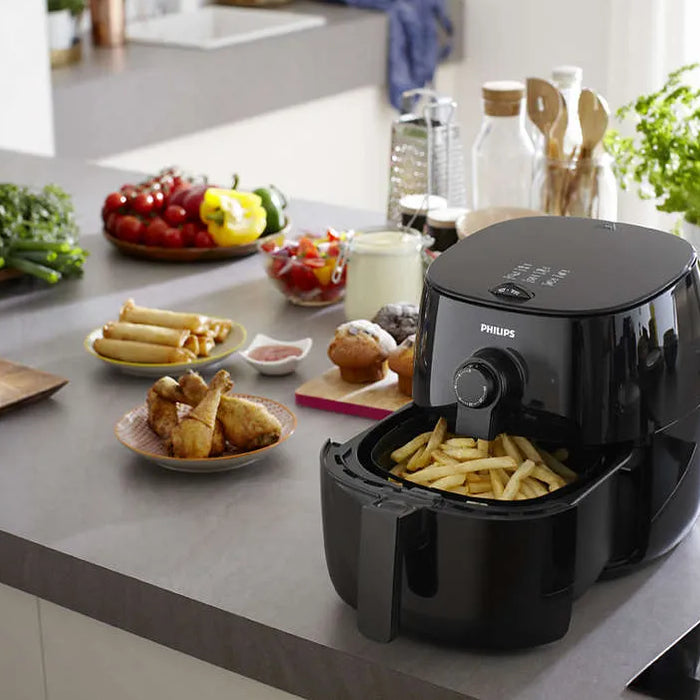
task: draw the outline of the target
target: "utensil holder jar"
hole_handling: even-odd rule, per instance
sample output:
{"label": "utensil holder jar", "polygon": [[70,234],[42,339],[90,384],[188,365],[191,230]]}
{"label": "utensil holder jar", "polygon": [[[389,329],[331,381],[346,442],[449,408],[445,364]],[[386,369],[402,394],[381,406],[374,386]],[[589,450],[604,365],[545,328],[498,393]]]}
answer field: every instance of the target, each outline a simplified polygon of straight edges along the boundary
{"label": "utensil holder jar", "polygon": [[532,207],[552,215],[603,219],[613,221],[617,219],[617,185],[611,166],[611,158],[604,153],[590,158],[576,158],[568,160],[553,159],[540,155],[535,164],[532,186]]}

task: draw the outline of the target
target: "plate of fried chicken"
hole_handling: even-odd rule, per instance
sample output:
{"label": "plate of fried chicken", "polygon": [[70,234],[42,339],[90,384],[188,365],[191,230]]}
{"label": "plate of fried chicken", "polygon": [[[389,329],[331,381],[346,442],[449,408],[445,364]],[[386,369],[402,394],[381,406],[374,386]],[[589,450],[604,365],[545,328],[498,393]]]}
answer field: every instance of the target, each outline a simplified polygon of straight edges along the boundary
{"label": "plate of fried chicken", "polygon": [[190,472],[215,472],[231,470],[244,466],[264,456],[267,451],[282,443],[292,435],[296,426],[296,417],[286,406],[267,398],[232,392],[233,383],[227,370],[221,370],[207,383],[197,372],[189,371],[177,380],[169,376],[160,377],[148,390],[146,403],[131,410],[120,419],[115,427],[116,438],[126,447],[138,454],[168,469]]}

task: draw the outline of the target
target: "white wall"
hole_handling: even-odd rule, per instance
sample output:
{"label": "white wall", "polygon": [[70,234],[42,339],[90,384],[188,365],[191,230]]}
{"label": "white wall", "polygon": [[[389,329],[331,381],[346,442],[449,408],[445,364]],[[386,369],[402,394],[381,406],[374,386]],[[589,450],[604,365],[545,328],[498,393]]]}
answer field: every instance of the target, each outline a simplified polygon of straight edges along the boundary
{"label": "white wall", "polygon": [[0,148],[44,155],[54,155],[54,148],[50,63],[47,35],[45,0],[0,0],[0,96]]}

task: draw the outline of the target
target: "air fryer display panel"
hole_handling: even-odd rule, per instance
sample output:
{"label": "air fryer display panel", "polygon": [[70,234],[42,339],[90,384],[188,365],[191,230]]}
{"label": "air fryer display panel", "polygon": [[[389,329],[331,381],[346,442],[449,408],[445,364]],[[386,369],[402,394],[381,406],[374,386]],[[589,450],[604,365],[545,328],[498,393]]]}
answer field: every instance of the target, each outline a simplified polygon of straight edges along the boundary
{"label": "air fryer display panel", "polygon": [[550,217],[536,217],[508,221],[491,226],[467,237],[433,262],[427,273],[428,283],[441,292],[461,300],[492,306],[512,305],[522,312],[559,315],[587,315],[616,312],[639,305],[662,292],[690,270],[696,259],[693,249],[687,242],[666,233],[637,226],[589,219]]}

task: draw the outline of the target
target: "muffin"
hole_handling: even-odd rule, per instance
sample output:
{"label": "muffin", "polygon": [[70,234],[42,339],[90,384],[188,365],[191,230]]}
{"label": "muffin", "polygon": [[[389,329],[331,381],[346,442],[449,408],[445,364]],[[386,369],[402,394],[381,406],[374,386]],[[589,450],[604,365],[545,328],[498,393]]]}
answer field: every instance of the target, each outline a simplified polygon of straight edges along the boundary
{"label": "muffin", "polygon": [[376,324],[366,320],[356,320],[342,324],[336,329],[335,334],[328,348],[328,355],[332,362],[339,367],[341,376],[346,381],[353,383],[363,383],[376,381],[383,378],[387,371],[387,359],[390,353],[396,349],[396,344],[392,336]]}
{"label": "muffin", "polygon": [[397,343],[401,343],[406,338],[410,335],[416,333],[418,318],[418,306],[412,303],[404,302],[387,304],[380,309],[372,320],[372,322],[378,324],[391,335]]}
{"label": "muffin", "polygon": [[415,334],[411,334],[389,355],[388,362],[389,368],[398,374],[398,385],[400,392],[408,396],[412,396],[412,388],[414,361]]}

